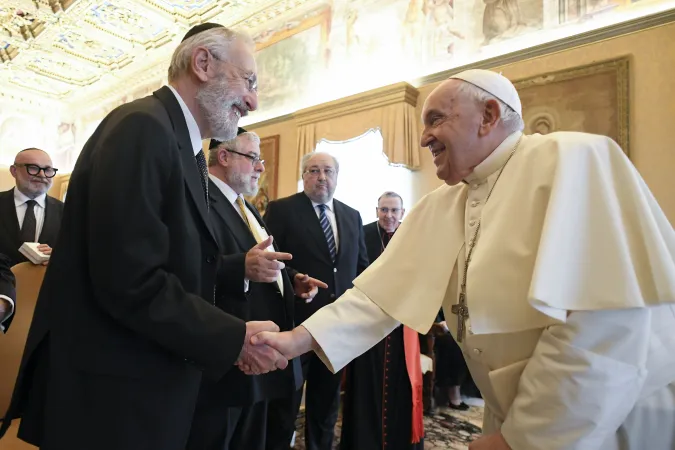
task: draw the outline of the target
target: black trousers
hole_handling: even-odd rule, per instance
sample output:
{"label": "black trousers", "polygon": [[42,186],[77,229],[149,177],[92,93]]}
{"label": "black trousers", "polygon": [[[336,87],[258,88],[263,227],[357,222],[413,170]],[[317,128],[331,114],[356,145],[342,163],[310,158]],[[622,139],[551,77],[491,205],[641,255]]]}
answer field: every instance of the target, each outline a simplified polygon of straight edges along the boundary
{"label": "black trousers", "polygon": [[271,400],[268,402],[266,450],[289,450],[293,435],[295,431],[295,427],[297,415],[297,411],[295,408],[295,399],[293,395],[289,397]]}
{"label": "black trousers", "polygon": [[189,440],[185,450],[265,450],[266,437],[267,401],[262,401],[247,407],[224,407],[214,404],[212,408],[199,408],[195,414]]}
{"label": "black trousers", "polygon": [[[334,437],[334,431],[338,416],[342,371],[335,374],[329,371],[321,360],[313,352],[301,356],[303,375],[306,382],[305,415],[305,445],[307,450],[331,450]],[[274,421],[275,433],[274,443],[270,438],[267,450],[285,450],[289,448],[295,426],[295,422],[302,400],[303,392],[301,388],[292,397],[270,401],[268,419],[268,433],[270,424]]]}
{"label": "black trousers", "polygon": [[434,347],[436,355],[436,368],[435,385],[440,388],[456,386],[460,386],[464,383],[468,376],[468,369],[463,355],[461,349],[454,339],[449,333],[441,336],[436,337]]}

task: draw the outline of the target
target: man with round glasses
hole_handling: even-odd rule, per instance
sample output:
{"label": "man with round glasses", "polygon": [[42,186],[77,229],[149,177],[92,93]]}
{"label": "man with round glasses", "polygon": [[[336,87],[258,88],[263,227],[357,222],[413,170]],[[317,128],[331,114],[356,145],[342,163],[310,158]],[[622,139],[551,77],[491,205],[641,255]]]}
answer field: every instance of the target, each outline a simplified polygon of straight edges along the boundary
{"label": "man with round glasses", "polygon": [[37,242],[41,244],[37,248],[43,253],[49,255],[56,241],[59,232],[63,208],[63,203],[59,200],[47,195],[58,169],[54,168],[50,157],[45,151],[35,148],[29,148],[19,152],[16,156],[14,164],[10,167],[10,171],[16,182],[16,186],[8,191],[0,192],[0,253],[7,255],[12,265],[27,261],[27,258],[18,251],[24,242]]}

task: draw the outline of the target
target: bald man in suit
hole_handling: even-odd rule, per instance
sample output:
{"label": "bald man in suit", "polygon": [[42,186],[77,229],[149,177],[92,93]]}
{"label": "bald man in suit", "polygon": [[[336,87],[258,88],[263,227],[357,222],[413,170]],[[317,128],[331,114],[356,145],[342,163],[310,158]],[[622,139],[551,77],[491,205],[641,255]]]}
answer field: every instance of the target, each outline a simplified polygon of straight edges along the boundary
{"label": "bald man in suit", "polygon": [[11,266],[29,260],[18,250],[24,242],[40,242],[39,250],[45,254],[49,255],[56,241],[60,228],[64,205],[61,201],[46,194],[52,184],[57,171],[53,166],[51,158],[45,151],[35,148],[29,148],[19,152],[10,168],[10,172],[16,181],[15,187],[7,191],[0,192],[0,252],[9,258]]}

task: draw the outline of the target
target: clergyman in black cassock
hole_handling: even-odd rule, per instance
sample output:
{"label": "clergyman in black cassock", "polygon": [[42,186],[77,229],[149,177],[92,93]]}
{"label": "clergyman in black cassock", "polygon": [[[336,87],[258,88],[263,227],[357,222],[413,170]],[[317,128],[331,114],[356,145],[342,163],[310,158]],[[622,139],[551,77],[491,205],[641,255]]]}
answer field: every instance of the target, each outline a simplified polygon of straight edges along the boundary
{"label": "clergyman in black cassock", "polygon": [[[378,344],[352,362],[346,369],[346,379],[343,409],[343,421],[340,445],[341,450],[420,450],[424,448],[423,433],[422,376],[420,364],[419,334],[403,326],[399,326]],[[402,201],[395,193],[386,192],[378,201],[378,214],[379,220],[364,226],[365,242],[371,264],[380,256],[393,236],[403,214]],[[413,381],[417,392],[413,392]]]}

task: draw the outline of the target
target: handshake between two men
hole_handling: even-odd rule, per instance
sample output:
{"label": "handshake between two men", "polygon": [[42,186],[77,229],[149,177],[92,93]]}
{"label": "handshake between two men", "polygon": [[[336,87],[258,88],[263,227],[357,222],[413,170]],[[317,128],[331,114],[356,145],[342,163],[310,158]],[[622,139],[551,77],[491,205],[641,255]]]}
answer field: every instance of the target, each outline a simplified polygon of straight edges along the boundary
{"label": "handshake between two men", "polygon": [[[312,338],[304,328],[300,327],[306,335],[303,344],[309,342],[309,347],[300,353],[296,354],[300,350],[299,345],[290,346],[293,342],[290,338],[290,333],[279,333],[279,328],[273,321],[251,321],[246,323],[246,334],[241,352],[236,364],[242,371],[249,375],[257,375],[280,369],[286,369],[288,361],[311,349]],[[245,256],[245,276],[248,281],[267,283],[273,283],[280,279],[282,270],[286,267],[283,261],[292,260],[292,255],[288,253],[272,251],[273,236],[269,237],[255,246]],[[313,278],[306,274],[296,273],[292,281],[295,296],[303,299],[310,303],[320,288],[326,289],[328,286],[323,282]]]}

